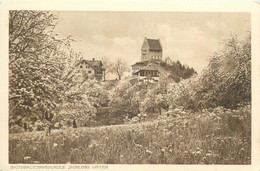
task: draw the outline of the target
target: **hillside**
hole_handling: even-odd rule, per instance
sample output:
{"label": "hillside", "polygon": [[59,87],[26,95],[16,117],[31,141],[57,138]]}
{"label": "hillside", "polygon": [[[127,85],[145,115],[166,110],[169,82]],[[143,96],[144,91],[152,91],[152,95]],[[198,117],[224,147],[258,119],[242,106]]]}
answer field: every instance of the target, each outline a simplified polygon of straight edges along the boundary
{"label": "hillside", "polygon": [[[9,139],[11,159],[10,157],[10,163],[44,163],[63,164],[67,163],[76,164],[86,164],[90,163],[109,164],[251,164],[250,151],[250,126],[250,106],[233,111],[226,111],[221,108],[217,108],[212,111],[206,111],[198,113],[181,112],[176,109],[174,113],[178,118],[170,117],[163,117],[157,121],[123,125],[104,126],[95,128],[85,128],[69,129],[54,131],[51,136],[45,136],[45,132],[15,134],[11,134]],[[237,115],[244,118],[240,123],[235,122]],[[227,125],[227,123],[235,124],[237,125]],[[16,153],[18,148],[20,153]]]}

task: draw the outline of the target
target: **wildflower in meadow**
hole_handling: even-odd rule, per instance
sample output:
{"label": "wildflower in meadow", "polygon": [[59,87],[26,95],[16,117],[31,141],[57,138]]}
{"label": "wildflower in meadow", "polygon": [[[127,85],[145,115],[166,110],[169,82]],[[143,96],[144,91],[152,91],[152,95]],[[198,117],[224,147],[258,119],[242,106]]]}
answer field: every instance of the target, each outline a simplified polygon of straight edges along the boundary
{"label": "wildflower in meadow", "polygon": [[211,155],[211,153],[206,153],[206,157],[210,157]]}
{"label": "wildflower in meadow", "polygon": [[164,127],[163,132],[167,132],[169,130],[165,128]]}
{"label": "wildflower in meadow", "polygon": [[53,147],[57,147],[58,145],[59,144],[55,143],[54,142]]}
{"label": "wildflower in meadow", "polygon": [[143,146],[139,144],[136,143],[136,145],[135,143],[136,147],[142,148]]}
{"label": "wildflower in meadow", "polygon": [[151,151],[147,149],[146,152],[147,153],[152,154],[152,151]]}
{"label": "wildflower in meadow", "polygon": [[198,155],[201,155],[201,151],[198,151],[194,154]]}
{"label": "wildflower in meadow", "polygon": [[205,157],[202,158],[203,163],[205,163],[206,162],[207,164],[207,158]]}
{"label": "wildflower in meadow", "polygon": [[171,131],[167,131],[166,134],[167,135],[169,135],[173,133]]}
{"label": "wildflower in meadow", "polygon": [[30,156],[26,156],[25,155],[24,160],[28,160],[32,158]]}

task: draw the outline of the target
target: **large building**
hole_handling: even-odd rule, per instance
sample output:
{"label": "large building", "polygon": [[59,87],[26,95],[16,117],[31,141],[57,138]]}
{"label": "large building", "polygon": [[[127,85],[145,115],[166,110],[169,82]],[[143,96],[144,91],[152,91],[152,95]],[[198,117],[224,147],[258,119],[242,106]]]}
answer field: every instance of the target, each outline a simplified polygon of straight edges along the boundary
{"label": "large building", "polygon": [[140,62],[136,62],[133,66],[132,64],[132,75],[136,75],[142,78],[148,77],[152,77],[153,79],[158,80],[160,75],[160,71],[159,67],[165,64],[164,60],[163,62],[162,59],[162,47],[160,41],[160,39],[148,39],[145,37],[141,50],[141,60]]}
{"label": "large building", "polygon": [[95,78],[97,80],[101,81],[103,77],[103,73],[104,71],[102,62],[99,60],[95,60],[95,58],[91,59],[93,60],[82,60],[76,65],[79,71],[81,71],[86,77],[91,78]]}
{"label": "large building", "polygon": [[141,50],[141,61],[148,61],[152,59],[158,59],[162,60],[162,50],[163,52],[162,47],[160,41],[160,39],[148,39],[145,37]]}

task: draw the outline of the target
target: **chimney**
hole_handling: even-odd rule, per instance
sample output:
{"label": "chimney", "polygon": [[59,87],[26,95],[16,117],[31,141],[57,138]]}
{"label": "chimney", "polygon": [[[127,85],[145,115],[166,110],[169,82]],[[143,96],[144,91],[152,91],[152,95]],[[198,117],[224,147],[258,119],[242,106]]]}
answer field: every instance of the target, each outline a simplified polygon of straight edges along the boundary
{"label": "chimney", "polygon": [[95,61],[95,58],[92,58],[93,61]]}

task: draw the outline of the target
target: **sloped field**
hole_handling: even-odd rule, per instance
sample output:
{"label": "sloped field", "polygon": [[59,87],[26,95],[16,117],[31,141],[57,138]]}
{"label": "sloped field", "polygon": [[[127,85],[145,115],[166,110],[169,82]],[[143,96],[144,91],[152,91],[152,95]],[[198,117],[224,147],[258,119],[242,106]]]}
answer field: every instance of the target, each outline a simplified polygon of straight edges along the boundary
{"label": "sloped field", "polygon": [[60,164],[64,163],[81,164],[107,163],[108,164],[146,164],[251,164],[251,106],[246,107],[231,111],[222,108],[218,108],[193,114],[188,112],[180,112],[177,118],[170,117],[166,118],[162,118],[157,121],[123,125],[106,126],[94,128],[84,128],[60,130],[54,130],[50,136],[45,136],[45,132],[36,132],[16,134],[10,134],[9,143],[10,163],[51,163]]}

